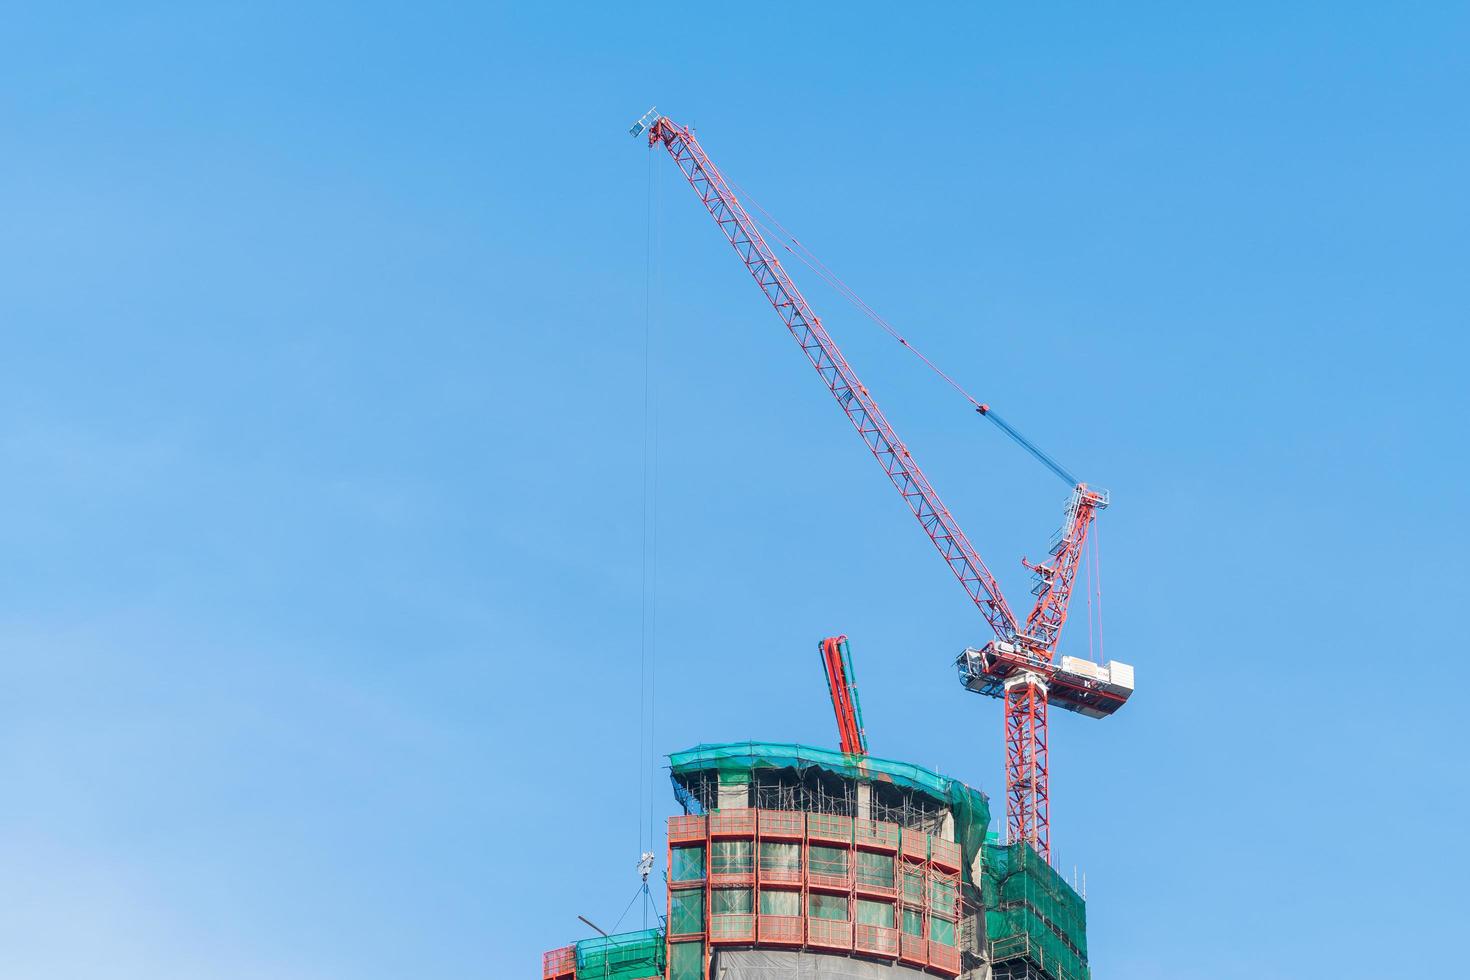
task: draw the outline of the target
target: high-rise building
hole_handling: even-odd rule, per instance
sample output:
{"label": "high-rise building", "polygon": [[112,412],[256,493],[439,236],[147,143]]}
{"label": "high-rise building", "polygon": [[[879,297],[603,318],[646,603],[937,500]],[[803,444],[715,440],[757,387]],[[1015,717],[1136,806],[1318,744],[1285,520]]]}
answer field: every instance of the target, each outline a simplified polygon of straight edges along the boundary
{"label": "high-rise building", "polygon": [[987,796],[957,780],[912,764],[793,744],[744,742],[702,745],[669,756],[674,794],[684,813],[668,818],[665,922],[660,928],[584,941],[544,954],[542,980],[880,980],[884,978],[963,977],[967,980],[1088,980],[1084,900],[1027,844],[1000,845],[990,832]]}

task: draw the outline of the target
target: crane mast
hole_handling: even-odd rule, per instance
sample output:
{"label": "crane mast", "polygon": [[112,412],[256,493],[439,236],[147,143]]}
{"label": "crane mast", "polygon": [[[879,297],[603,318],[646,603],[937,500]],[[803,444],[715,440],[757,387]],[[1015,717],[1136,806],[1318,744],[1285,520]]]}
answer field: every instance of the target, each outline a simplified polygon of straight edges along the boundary
{"label": "crane mast", "polygon": [[[649,147],[661,143],[678,167],[950,569],[997,636],[980,649],[966,649],[957,660],[961,682],[970,690],[1005,700],[1008,839],[1028,841],[1045,859],[1050,860],[1046,706],[1049,702],[1096,718],[1111,714],[1131,694],[1131,667],[1125,692],[1105,677],[1075,675],[1052,664],[1089,525],[1108,501],[1106,493],[1077,483],[1069,500],[1067,515],[1048,560],[1026,564],[1037,577],[1035,606],[1023,626],[1005,600],[998,583],[782,265],[761,232],[690,130],[651,110],[630,131],[635,138],[646,131]],[[842,729],[843,749],[861,742],[861,730]],[[831,689],[841,728],[844,716],[837,685]],[[833,678],[829,640],[823,645],[831,685]]]}

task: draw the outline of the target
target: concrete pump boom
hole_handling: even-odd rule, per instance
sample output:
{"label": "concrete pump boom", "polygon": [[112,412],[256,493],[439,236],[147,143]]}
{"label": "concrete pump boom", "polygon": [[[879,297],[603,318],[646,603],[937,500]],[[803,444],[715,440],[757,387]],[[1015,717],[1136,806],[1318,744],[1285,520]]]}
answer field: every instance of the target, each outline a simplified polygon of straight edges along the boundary
{"label": "concrete pump boom", "polygon": [[818,644],[839,731],[840,748],[844,753],[863,756],[867,755],[867,744],[853,666],[846,635],[825,638]]}

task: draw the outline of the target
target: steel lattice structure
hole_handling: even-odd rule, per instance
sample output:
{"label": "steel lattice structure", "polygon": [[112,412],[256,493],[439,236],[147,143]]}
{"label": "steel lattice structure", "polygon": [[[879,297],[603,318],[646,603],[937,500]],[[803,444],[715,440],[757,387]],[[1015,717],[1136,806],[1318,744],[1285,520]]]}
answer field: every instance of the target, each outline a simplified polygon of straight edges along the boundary
{"label": "steel lattice structure", "polygon": [[1129,693],[1110,689],[1095,679],[1059,674],[1053,663],[1087,533],[1098,511],[1108,506],[1108,494],[1079,483],[1073,489],[1063,524],[1046,561],[1026,564],[1036,576],[1036,602],[1023,627],[1007,603],[996,580],[877,405],[728,184],[689,129],[651,111],[631,129],[635,137],[646,131],[650,148],[661,143],[680,170],[944,560],[998,637],[980,649],[966,649],[957,660],[962,683],[971,690],[1005,700],[1007,825],[1011,840],[1027,840],[1049,861],[1049,802],[1046,713],[1048,702],[1095,717],[1109,715],[1126,701]]}
{"label": "steel lattice structure", "polygon": [[1045,680],[1033,672],[1023,672],[1006,679],[1004,690],[1004,721],[1006,752],[1007,831],[1009,841],[1029,841],[1044,858],[1050,854],[1047,701],[1047,686]]}
{"label": "steel lattice structure", "polygon": [[1055,651],[1066,618],[1076,572],[1089,529],[1099,510],[1108,506],[1107,493],[1079,485],[1072,494],[1057,544],[1053,547],[1054,561],[1038,563],[1022,560],[1037,576],[1037,601],[1026,622],[1026,634],[1040,641],[1042,647],[1050,653]]}

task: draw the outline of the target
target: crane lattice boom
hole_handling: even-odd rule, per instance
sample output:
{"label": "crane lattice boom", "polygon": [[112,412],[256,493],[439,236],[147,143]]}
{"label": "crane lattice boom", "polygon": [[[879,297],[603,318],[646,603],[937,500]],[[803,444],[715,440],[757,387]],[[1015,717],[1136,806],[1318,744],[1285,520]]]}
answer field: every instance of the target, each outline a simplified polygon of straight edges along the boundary
{"label": "crane lattice boom", "polygon": [[1034,563],[1023,561],[1036,575],[1036,603],[1026,622],[1026,633],[1050,654],[1056,650],[1067,615],[1073,584],[1088,532],[1097,512],[1108,505],[1108,494],[1079,484],[1074,488],[1063,523],[1052,549],[1053,561]]}
{"label": "crane lattice boom", "polygon": [[663,144],[786,326],[963,587],[1000,638],[1009,640],[1018,636],[1017,621],[1003,597],[998,584],[821,323],[714,164],[689,130],[659,116],[648,129],[650,145]]}

